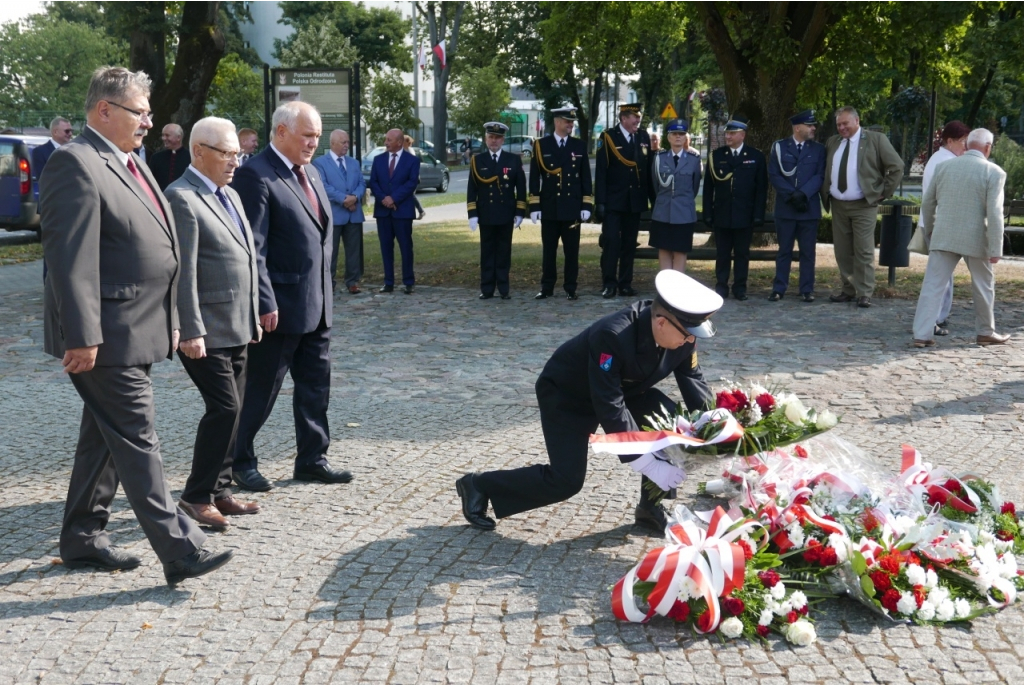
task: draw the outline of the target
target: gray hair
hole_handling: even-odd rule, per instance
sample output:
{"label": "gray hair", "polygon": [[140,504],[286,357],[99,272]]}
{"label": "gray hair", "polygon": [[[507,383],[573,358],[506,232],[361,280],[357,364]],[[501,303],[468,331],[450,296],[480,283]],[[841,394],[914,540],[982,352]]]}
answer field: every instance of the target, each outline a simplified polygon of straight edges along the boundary
{"label": "gray hair", "polygon": [[320,117],[318,110],[314,106],[304,102],[298,101],[293,101],[281,105],[273,112],[271,129],[275,132],[280,125],[284,125],[289,131],[294,131],[300,114],[305,111],[313,113],[318,121]]}
{"label": "gray hair", "polygon": [[849,114],[851,115],[859,120],[860,118],[858,111],[854,107],[850,106],[844,106],[836,110],[835,115],[837,117],[842,114]]}
{"label": "gray hair", "polygon": [[164,126],[164,129],[169,129],[172,134],[178,137],[183,137],[183,130],[181,126],[177,124],[173,123],[169,123]]}
{"label": "gray hair", "polygon": [[235,136],[235,125],[230,121],[226,119],[211,116],[199,120],[193,127],[190,134],[189,143],[190,150],[194,145],[204,143],[210,144],[219,142],[230,136]]}
{"label": "gray hair", "polygon": [[59,126],[62,124],[66,124],[70,125],[70,121],[68,119],[61,117],[56,117],[52,119],[49,125],[49,129],[51,133]]}
{"label": "gray hair", "polygon": [[148,98],[151,91],[151,80],[144,71],[133,72],[122,67],[103,66],[94,71],[86,96],[85,109],[87,113],[94,110],[100,100],[113,101],[122,101],[132,94],[138,93]]}
{"label": "gray hair", "polygon": [[968,147],[974,147],[972,146],[983,147],[986,145],[991,145],[994,141],[994,134],[986,128],[978,128],[971,131],[968,136],[967,143]]}

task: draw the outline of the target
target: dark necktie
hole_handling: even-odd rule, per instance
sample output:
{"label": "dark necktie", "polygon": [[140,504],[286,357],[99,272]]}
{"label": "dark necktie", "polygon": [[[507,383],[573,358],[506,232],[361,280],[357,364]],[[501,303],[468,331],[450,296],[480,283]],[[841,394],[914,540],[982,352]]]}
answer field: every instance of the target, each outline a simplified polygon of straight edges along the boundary
{"label": "dark necktie", "polygon": [[797,146],[797,153],[798,157],[801,153],[802,151],[802,143],[798,143]]}
{"label": "dark necktie", "polygon": [[226,196],[222,188],[218,188],[215,192],[216,196],[241,234],[244,242],[245,232],[239,216],[229,199]]}
{"label": "dark necktie", "polygon": [[674,166],[678,166],[679,159],[679,155],[678,154],[674,154],[676,155],[673,155],[674,162]]}
{"label": "dark necktie", "polygon": [[846,192],[848,186],[847,179],[847,168],[849,160],[850,139],[846,139],[843,153],[841,157],[837,185],[838,189],[841,194]]}
{"label": "dark necktie", "polygon": [[732,152],[732,154],[733,158],[737,158],[739,153],[739,151],[735,149]]}
{"label": "dark necktie", "polygon": [[632,136],[629,134],[626,135],[626,140],[627,144],[632,144]]}
{"label": "dark necktie", "polygon": [[397,155],[396,153],[392,153],[391,159],[389,167],[389,178],[393,176],[396,165]]}
{"label": "dark necktie", "polygon": [[492,154],[492,158],[495,164],[497,164],[498,160],[498,155],[496,154]]}
{"label": "dark necktie", "polygon": [[559,147],[564,149],[565,145],[565,139],[561,139],[559,143]]}
{"label": "dark necktie", "polygon": [[163,217],[164,223],[167,226],[167,219],[162,207],[156,197],[151,187],[144,177],[139,171],[130,155],[127,162],[127,167],[129,171],[139,183],[146,194],[158,212],[159,216]]}
{"label": "dark necktie", "polygon": [[291,168],[296,175],[305,195],[309,201],[311,207],[318,218],[321,226],[324,224],[324,214],[315,194],[310,185],[305,171],[300,165],[296,165]]}
{"label": "dark necktie", "polygon": [[339,155],[338,160],[338,166],[344,176],[346,170],[345,166],[344,157]]}

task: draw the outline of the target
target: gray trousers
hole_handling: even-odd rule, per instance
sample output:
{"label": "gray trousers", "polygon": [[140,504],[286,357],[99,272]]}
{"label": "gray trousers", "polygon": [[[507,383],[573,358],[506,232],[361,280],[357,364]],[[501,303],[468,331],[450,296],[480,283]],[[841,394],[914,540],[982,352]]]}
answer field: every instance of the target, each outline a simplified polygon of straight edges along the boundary
{"label": "gray trousers", "polygon": [[65,560],[89,556],[111,544],[106,529],[119,481],[146,536],[161,562],[172,562],[187,556],[202,546],[207,536],[176,506],[165,477],[158,439],[154,427],[155,412],[149,369],[149,365],[126,367],[95,367],[91,371],[69,375],[84,404],[79,439],[76,450],[60,539],[60,555]]}
{"label": "gray trousers", "polygon": [[914,340],[931,340],[934,336],[934,327],[942,305],[945,291],[956,266],[963,257],[970,271],[976,319],[976,335],[991,335],[995,334],[994,311],[994,275],[993,266],[987,258],[968,257],[949,252],[933,250],[929,253],[928,261],[914,320]]}
{"label": "gray trousers", "polygon": [[360,283],[362,275],[363,245],[363,223],[359,222],[333,226],[333,250],[331,262],[331,270],[332,288],[336,283],[336,277],[340,244],[344,247],[345,260],[344,283],[346,287],[356,286]]}
{"label": "gray trousers", "polygon": [[831,198],[830,202],[833,222],[833,242],[835,255],[842,282],[842,292],[850,296],[865,297],[872,297],[875,286],[875,269],[874,265],[875,231],[877,220],[877,207],[869,204],[864,200],[844,201]]}

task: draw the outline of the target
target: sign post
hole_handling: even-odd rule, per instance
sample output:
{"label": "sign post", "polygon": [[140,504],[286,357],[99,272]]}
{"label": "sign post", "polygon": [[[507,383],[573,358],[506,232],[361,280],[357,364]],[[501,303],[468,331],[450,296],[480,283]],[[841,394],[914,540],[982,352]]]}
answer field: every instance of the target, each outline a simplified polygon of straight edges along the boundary
{"label": "sign post", "polygon": [[323,154],[329,147],[329,132],[335,129],[345,129],[350,135],[353,156],[360,161],[362,152],[361,123],[359,95],[359,63],[348,69],[321,69],[307,68],[291,69],[279,68],[269,69],[269,78],[265,78],[265,98],[267,105],[267,134],[268,144],[270,139],[271,113],[282,104],[295,101],[306,102],[316,107],[320,114],[323,130],[316,156]]}
{"label": "sign post", "polygon": [[670,101],[661,112],[660,117],[663,120],[669,120],[678,118],[676,111]]}

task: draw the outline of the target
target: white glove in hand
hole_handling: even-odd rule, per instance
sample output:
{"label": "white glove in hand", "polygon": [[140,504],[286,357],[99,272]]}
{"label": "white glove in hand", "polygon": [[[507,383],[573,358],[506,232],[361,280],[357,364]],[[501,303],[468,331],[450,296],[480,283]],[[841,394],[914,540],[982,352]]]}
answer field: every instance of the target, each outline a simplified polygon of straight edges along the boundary
{"label": "white glove in hand", "polygon": [[587,210],[582,210],[581,213],[581,220],[584,221],[588,221],[591,215],[591,212]]}
{"label": "white glove in hand", "polygon": [[516,216],[514,220],[514,226],[515,228],[519,228],[523,220],[523,218],[524,217]]}
{"label": "white glove in hand", "polygon": [[685,480],[686,476],[684,471],[668,462],[659,460],[653,454],[648,453],[629,463],[630,467],[646,476],[662,490],[666,492],[678,486]]}
{"label": "white glove in hand", "polygon": [[535,224],[541,219],[541,212],[537,211],[538,212],[531,212],[530,217],[532,222]]}
{"label": "white glove in hand", "polygon": [[469,219],[469,229],[472,231],[476,231],[478,227],[479,221],[478,217],[474,217]]}

